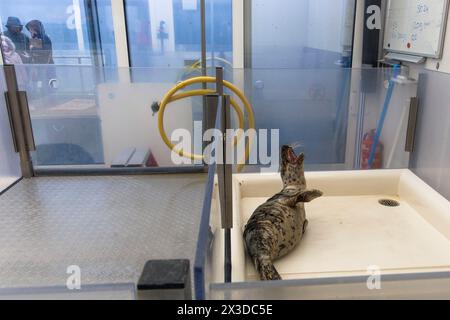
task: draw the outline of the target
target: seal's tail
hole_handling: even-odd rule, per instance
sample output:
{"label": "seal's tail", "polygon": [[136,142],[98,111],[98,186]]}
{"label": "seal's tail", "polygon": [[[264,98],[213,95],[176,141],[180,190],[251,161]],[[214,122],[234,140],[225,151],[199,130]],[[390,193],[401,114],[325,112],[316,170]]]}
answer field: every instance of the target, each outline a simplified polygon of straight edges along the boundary
{"label": "seal's tail", "polygon": [[254,258],[254,262],[261,279],[261,280],[265,281],[269,281],[282,280],[282,279],[272,262],[270,258],[267,256],[259,256]]}

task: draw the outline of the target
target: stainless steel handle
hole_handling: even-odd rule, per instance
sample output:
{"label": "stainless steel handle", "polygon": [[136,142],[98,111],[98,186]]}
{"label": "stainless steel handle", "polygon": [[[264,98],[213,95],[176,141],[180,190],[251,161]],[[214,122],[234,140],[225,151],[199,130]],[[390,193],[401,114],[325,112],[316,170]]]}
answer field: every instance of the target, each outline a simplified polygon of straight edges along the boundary
{"label": "stainless steel handle", "polygon": [[411,97],[410,107],[410,111],[407,130],[407,135],[406,140],[405,151],[408,152],[412,153],[414,150],[415,139],[415,135],[417,124],[417,120],[419,105],[419,100],[417,97],[413,97],[412,99]]}

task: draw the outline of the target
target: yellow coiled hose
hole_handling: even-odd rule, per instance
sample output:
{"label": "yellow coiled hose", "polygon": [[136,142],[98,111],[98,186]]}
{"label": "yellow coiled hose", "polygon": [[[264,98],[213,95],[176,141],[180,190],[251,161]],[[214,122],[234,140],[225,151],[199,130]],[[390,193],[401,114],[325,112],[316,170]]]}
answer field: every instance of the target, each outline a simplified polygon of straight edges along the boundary
{"label": "yellow coiled hose", "polygon": [[[159,106],[158,124],[160,135],[164,142],[171,150],[179,155],[179,156],[193,160],[199,160],[204,161],[204,156],[195,154],[188,153],[181,149],[177,151],[175,146],[168,137],[164,125],[164,118],[167,105],[173,102],[190,97],[214,94],[217,91],[210,89],[202,89],[192,90],[180,93],[177,92],[193,84],[206,83],[216,83],[216,77],[211,77],[203,76],[201,77],[191,78],[178,84],[169,91],[164,97]],[[244,107],[249,116],[249,129],[255,129],[255,121],[253,109],[250,103],[241,90],[229,82],[224,80],[223,85],[234,93],[241,100],[244,105]],[[245,119],[244,112],[234,98],[230,98],[231,105],[237,114],[239,122],[239,129],[245,130]],[[237,171],[241,172],[249,158],[253,138],[251,133],[250,138],[245,147],[245,159],[244,164],[240,164]],[[232,142],[234,146],[238,144],[241,135],[238,135],[236,139]]]}

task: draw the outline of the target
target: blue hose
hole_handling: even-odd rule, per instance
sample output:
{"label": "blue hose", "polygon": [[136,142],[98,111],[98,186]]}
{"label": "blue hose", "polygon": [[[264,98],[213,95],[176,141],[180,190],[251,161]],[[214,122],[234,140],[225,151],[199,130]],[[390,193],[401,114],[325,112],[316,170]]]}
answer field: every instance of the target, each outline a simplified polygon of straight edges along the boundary
{"label": "blue hose", "polygon": [[376,152],[381,136],[387,114],[395,87],[395,83],[394,80],[400,72],[400,65],[394,65],[393,70],[393,77],[389,80],[389,84],[388,89],[385,100],[384,105],[378,125],[374,139],[370,155],[368,164],[370,169],[373,167],[373,163],[375,159]]}

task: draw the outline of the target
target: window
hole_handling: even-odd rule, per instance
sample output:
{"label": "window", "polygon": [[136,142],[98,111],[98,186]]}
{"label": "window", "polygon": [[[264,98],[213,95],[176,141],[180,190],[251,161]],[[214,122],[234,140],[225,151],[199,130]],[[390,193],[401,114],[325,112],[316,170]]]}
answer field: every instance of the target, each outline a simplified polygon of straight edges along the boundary
{"label": "window", "polygon": [[[125,0],[126,10],[127,28],[131,67],[182,67],[193,64],[201,58],[201,0]],[[232,50],[232,0],[206,0],[206,34],[207,49],[211,56],[217,56],[231,62]]]}
{"label": "window", "polygon": [[355,10],[355,0],[253,0],[251,7],[251,30],[246,31],[251,35],[251,52],[246,60],[250,61],[252,85],[247,88],[247,94],[251,96],[254,107],[259,116],[256,123],[259,128],[280,128],[280,136],[281,144],[299,144],[308,156],[308,161],[317,165],[342,164],[346,162],[348,111],[351,83],[351,71],[347,68],[351,67]]}
{"label": "window", "polygon": [[[19,63],[30,64],[58,64],[81,65],[116,65],[114,37],[112,26],[111,0],[61,0],[57,1],[51,0],[7,0],[0,2],[0,18],[2,34],[11,39],[15,46],[20,58],[11,60],[15,64]],[[5,60],[9,60],[9,44],[5,42],[8,52],[5,58],[5,50],[2,50]]]}
{"label": "window", "polygon": [[355,0],[252,0],[252,28],[251,32],[252,42],[252,68],[317,68],[342,66],[351,67],[351,62],[353,39],[353,31],[355,11]]}
{"label": "window", "polygon": [[214,63],[214,65],[226,66],[223,64],[232,64],[233,52],[233,29],[232,6],[232,0],[211,0],[206,2],[207,6],[206,11],[206,25],[207,51],[208,55]]}

